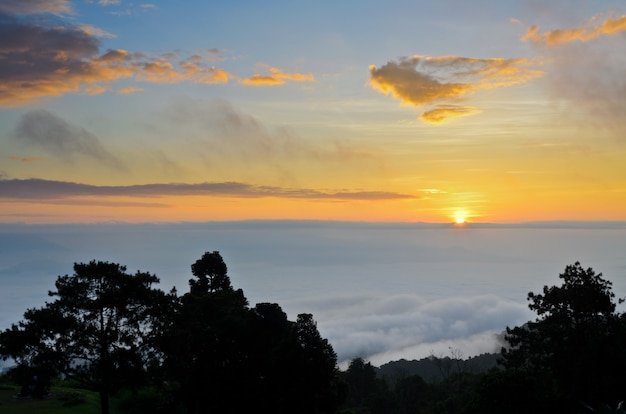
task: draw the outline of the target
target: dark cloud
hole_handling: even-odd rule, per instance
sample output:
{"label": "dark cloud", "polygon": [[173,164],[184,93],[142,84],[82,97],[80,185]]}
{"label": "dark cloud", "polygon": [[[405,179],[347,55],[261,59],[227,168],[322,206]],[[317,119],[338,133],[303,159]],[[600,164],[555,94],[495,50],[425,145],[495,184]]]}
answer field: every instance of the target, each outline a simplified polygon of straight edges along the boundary
{"label": "dark cloud", "polygon": [[[0,99],[0,104],[23,100],[29,100],[34,94],[56,94],[64,89],[71,89],[77,87],[69,82],[64,83],[62,79],[67,79],[77,72],[88,72],[85,62],[97,54],[101,41],[76,27],[56,26],[50,27],[42,26],[7,15],[0,15],[0,80],[2,95]],[[19,90],[19,85],[23,90]]]}
{"label": "dark cloud", "polygon": [[0,3],[0,12],[12,14],[40,14],[44,13],[67,14],[72,13],[72,8],[68,0],[3,0]]}
{"label": "dark cloud", "polygon": [[15,129],[15,138],[21,142],[38,146],[53,154],[66,158],[78,155],[87,156],[114,167],[121,167],[120,161],[101,145],[97,136],[83,128],[70,124],[63,119],[45,110],[33,110],[23,115]]}
{"label": "dark cloud", "polygon": [[410,199],[415,197],[410,195],[381,191],[325,191],[310,189],[295,189],[267,186],[258,186],[244,183],[232,182],[189,184],[172,183],[166,184],[152,184],[121,186],[99,186],[67,182],[36,179],[14,180],[0,180],[0,197],[10,199],[55,199],[82,196],[125,196],[129,197],[190,196],[194,195],[211,196],[247,197],[251,198],[266,197],[305,199],[367,200]]}
{"label": "dark cloud", "polygon": [[74,24],[67,21],[53,22],[35,18],[31,16],[21,17],[14,13],[18,12],[47,11],[34,3],[26,2],[25,6],[16,6],[17,3],[11,3],[0,10],[0,86],[0,106],[10,107],[30,104],[46,96],[60,96],[69,92],[102,93],[110,89],[106,84],[125,78],[131,78],[138,81],[160,83],[175,83],[185,81],[208,84],[227,83],[232,75],[210,64],[215,54],[211,52],[201,59],[190,60],[186,59],[170,60],[171,55],[151,56],[140,53],[132,53],[122,50],[111,50],[100,54],[101,42],[98,37],[112,35],[92,26]]}

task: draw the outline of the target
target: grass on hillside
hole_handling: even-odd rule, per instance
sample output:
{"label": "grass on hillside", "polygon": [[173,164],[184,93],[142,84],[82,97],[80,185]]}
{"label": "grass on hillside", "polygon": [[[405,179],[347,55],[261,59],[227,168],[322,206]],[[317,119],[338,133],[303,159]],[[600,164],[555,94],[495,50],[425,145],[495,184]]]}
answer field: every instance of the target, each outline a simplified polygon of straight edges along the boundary
{"label": "grass on hillside", "polygon": [[[46,398],[40,399],[16,399],[15,397],[20,391],[17,386],[4,384],[0,384],[0,413],[5,414],[28,414],[32,413],[59,414],[96,414],[100,412],[100,408],[99,397],[97,393],[90,391],[72,388],[53,386],[50,393]],[[111,407],[111,413],[116,414],[114,407]]]}

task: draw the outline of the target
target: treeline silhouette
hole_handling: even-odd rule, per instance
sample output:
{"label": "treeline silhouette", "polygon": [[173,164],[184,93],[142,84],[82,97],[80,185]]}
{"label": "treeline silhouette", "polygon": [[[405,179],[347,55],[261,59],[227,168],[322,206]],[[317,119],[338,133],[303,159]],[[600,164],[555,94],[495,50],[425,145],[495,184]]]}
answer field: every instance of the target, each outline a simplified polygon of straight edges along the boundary
{"label": "treeline silhouette", "polygon": [[44,396],[53,377],[75,382],[99,393],[102,414],[111,413],[110,396],[127,395],[116,409],[129,413],[247,413],[258,412],[285,413],[401,414],[416,413],[534,413],[623,412],[620,404],[626,394],[622,384],[626,363],[626,315],[618,312],[611,282],[577,263],[566,267],[559,286],[544,287],[542,293],[528,293],[529,306],[538,316],[521,327],[506,328],[505,345],[500,355],[486,355],[474,360],[463,360],[461,350],[451,350],[452,357],[432,356],[423,362],[435,372],[430,378],[414,373],[401,361],[378,368],[361,358],[353,359],[345,372],[338,369],[336,355],[329,341],[321,337],[312,314],[301,314],[292,322],[277,303],[260,303],[251,308],[242,290],[233,288],[221,255],[215,251],[206,253],[192,265],[188,291],[181,295],[174,289],[166,293],[154,287],[160,280],[148,272],[127,273],[123,265],[99,261],[74,264],[74,275],[59,276],[49,296],[54,299],[40,308],[26,310],[23,320],[0,333],[0,357],[13,360],[16,365],[8,375],[22,387],[21,395]]}

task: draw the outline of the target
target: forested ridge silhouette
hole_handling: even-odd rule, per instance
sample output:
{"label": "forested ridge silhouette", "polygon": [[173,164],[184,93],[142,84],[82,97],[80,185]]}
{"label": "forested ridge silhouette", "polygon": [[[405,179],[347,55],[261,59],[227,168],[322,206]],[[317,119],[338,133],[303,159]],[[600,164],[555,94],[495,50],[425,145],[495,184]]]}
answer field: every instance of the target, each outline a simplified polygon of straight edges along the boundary
{"label": "forested ridge silhouette", "polygon": [[291,322],[278,303],[259,303],[251,307],[242,290],[233,288],[220,252],[207,252],[192,265],[188,291],[181,295],[174,289],[166,293],[156,287],[160,279],[147,272],[127,273],[124,265],[100,261],[74,264],[74,275],[58,276],[49,303],[26,311],[23,319],[0,333],[0,356],[16,363],[3,380],[17,384],[20,398],[47,398],[51,383],[68,382],[99,394],[101,413],[243,413],[254,412],[295,413],[435,413],[622,412],[621,402],[626,395],[620,381],[626,366],[626,316],[616,309],[623,299],[616,299],[611,282],[576,262],[559,275],[562,284],[543,288],[541,293],[528,292],[529,307],[538,317],[519,327],[506,327],[502,352],[463,359],[462,350],[450,349],[450,355],[434,355],[419,361],[394,361],[377,368],[362,358],[354,358],[345,371],[340,371],[332,345],[320,335],[313,315],[304,313]]}

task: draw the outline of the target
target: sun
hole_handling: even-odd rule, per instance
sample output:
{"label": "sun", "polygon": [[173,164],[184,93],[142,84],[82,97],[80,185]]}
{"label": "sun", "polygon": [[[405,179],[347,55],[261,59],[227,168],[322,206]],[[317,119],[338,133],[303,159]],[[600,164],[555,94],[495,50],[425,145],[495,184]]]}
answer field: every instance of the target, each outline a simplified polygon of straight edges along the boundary
{"label": "sun", "polygon": [[467,213],[464,211],[458,211],[457,213],[456,211],[454,218],[455,224],[460,225],[465,224],[466,222]]}

